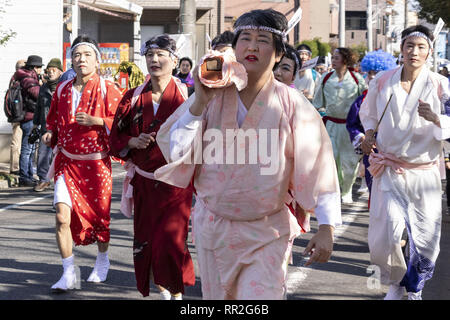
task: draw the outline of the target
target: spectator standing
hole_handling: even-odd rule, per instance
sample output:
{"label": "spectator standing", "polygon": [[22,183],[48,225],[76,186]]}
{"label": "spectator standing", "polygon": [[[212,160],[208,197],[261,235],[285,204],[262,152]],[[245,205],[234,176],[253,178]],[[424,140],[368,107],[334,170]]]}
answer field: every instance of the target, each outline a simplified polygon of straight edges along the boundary
{"label": "spectator standing", "polygon": [[[33,121],[33,128],[39,128],[40,137],[46,133],[46,120],[50,107],[53,95],[56,89],[56,87],[63,72],[61,61],[57,58],[51,59],[46,68],[47,80],[40,89],[39,95]],[[50,182],[47,175],[52,157],[52,149],[43,143],[42,138],[40,140],[38,152],[37,173],[39,180],[38,184],[34,187],[34,191],[39,192],[43,191],[49,187],[50,187]]]}
{"label": "spectator standing", "polygon": [[[12,129],[12,133],[10,149],[10,173],[12,174],[19,175],[19,163],[21,144],[22,135],[22,131],[20,127],[20,122],[11,122]],[[16,72],[21,68],[25,66],[27,60],[17,60],[15,68]],[[10,87],[14,80],[14,74],[10,82]]]}
{"label": "spectator standing", "polygon": [[28,142],[33,126],[33,118],[40,89],[40,76],[43,64],[40,56],[30,54],[24,67],[20,68],[15,74],[15,79],[20,81],[20,84],[22,88],[22,95],[25,111],[26,111],[24,120],[20,124],[23,133],[19,162],[19,186],[24,186],[29,187],[34,186],[35,181],[33,177],[33,161],[35,150],[35,145]]}

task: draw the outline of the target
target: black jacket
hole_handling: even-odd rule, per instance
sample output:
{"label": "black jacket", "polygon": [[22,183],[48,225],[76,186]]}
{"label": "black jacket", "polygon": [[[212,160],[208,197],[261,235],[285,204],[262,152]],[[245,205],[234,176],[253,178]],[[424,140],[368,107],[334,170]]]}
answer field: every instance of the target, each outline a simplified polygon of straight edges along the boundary
{"label": "black jacket", "polygon": [[37,102],[36,108],[34,114],[33,120],[33,124],[41,127],[40,132],[42,136],[46,131],[46,119],[51,105],[52,97],[52,93],[48,85],[45,83],[40,89]]}

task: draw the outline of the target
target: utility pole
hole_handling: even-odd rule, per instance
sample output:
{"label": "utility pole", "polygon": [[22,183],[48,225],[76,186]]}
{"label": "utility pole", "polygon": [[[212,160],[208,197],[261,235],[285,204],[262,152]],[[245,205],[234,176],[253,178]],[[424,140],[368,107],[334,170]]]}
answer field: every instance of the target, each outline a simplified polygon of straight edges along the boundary
{"label": "utility pole", "polygon": [[367,44],[368,52],[374,51],[373,50],[373,31],[372,14],[372,0],[367,0]]}
{"label": "utility pole", "polygon": [[345,47],[345,0],[340,0],[339,3],[339,47]]}
{"label": "utility pole", "polygon": [[404,5],[405,16],[404,21],[405,19],[404,24],[404,28],[405,30],[408,26],[408,0],[404,0],[405,4],[404,2]]}
{"label": "utility pole", "polygon": [[179,33],[185,34],[189,34],[191,38],[190,37],[191,47],[191,51],[190,58],[197,61],[196,52],[196,5],[195,0],[180,0],[180,5],[179,28]]}
{"label": "utility pole", "polygon": [[79,21],[79,15],[78,0],[72,0],[72,5],[71,9],[72,13],[72,25],[71,38],[71,42],[72,42],[78,37]]}

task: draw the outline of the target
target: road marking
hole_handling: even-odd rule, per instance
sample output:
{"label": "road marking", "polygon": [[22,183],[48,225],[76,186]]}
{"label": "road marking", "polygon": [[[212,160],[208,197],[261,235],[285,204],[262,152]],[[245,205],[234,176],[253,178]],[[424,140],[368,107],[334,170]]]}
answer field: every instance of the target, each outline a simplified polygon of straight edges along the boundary
{"label": "road marking", "polygon": [[50,194],[45,196],[32,199],[18,203],[9,205],[0,209],[0,213],[9,210],[29,204],[51,197],[53,197],[53,194]]}
{"label": "road marking", "polygon": [[[53,193],[41,197],[35,198],[21,202],[14,204],[8,205],[2,208],[0,208],[0,213],[1,213],[8,210],[14,209],[19,207],[37,202],[43,200],[47,198],[53,197]],[[126,174],[125,170],[124,172],[117,173],[112,175],[113,179],[116,178],[127,175]]]}
{"label": "road marking", "polygon": [[[308,258],[306,257],[301,259],[297,265],[291,266],[288,267],[288,272],[286,284],[287,288],[287,295],[292,294],[299,291],[299,288],[304,281],[305,281],[309,274],[314,269],[310,267],[304,267],[304,264],[307,262]],[[350,212],[345,214],[342,218],[342,225],[335,230],[334,237],[334,243],[344,234],[347,229],[355,219],[359,216],[359,212],[355,214]]]}

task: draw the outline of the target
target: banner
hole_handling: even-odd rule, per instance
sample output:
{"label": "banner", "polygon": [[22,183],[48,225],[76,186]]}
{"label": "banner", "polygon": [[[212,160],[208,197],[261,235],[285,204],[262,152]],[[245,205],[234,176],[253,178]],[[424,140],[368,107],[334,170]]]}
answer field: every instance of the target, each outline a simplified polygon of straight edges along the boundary
{"label": "banner", "polygon": [[[99,43],[99,47],[101,56],[100,73],[105,79],[112,79],[113,75],[118,71],[118,68],[121,62],[125,61],[129,61],[129,43]],[[64,71],[65,71],[71,68],[71,58],[70,43],[64,43],[63,48],[64,58],[63,65]]]}

